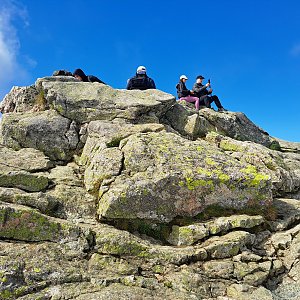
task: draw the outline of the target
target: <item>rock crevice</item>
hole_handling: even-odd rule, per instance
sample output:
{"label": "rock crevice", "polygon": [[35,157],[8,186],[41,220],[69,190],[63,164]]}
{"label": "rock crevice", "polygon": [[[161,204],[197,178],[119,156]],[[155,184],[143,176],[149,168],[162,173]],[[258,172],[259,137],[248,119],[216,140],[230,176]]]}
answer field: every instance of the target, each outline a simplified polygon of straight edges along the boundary
{"label": "rock crevice", "polygon": [[300,195],[300,144],[276,139],[257,126],[242,113],[229,112],[219,113],[206,108],[197,112],[189,104],[176,102],[173,96],[158,90],[137,91],[115,90],[103,84],[83,83],[69,76],[55,76],[38,79],[31,87],[14,87],[1,103],[0,109],[3,114],[0,128],[0,299],[165,299],[226,300],[261,299],[272,300],[300,298],[300,249]]}

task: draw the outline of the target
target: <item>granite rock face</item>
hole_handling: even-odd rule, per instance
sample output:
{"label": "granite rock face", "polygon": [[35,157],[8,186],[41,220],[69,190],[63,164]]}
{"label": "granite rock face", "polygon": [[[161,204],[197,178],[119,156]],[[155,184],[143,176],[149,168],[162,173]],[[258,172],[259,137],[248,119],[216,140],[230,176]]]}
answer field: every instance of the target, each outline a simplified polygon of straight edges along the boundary
{"label": "granite rock face", "polygon": [[14,87],[0,105],[3,115],[0,128],[0,299],[19,299],[23,300],[42,299],[196,299],[206,300],[261,299],[272,300],[300,298],[300,245],[300,163],[299,144],[275,139],[255,125],[242,113],[226,112],[220,113],[204,108],[198,114],[192,106],[176,102],[173,96],[157,90],[137,91],[116,90],[104,84],[79,82],[71,76],[55,76],[38,79],[31,87]]}
{"label": "granite rock face", "polygon": [[6,146],[17,150],[24,148],[34,148],[42,151],[53,160],[58,160],[69,161],[74,154],[79,142],[79,135],[76,123],[71,121],[68,119],[63,117],[54,110],[48,110],[41,112],[32,112],[13,114],[5,114],[3,117],[1,129],[1,143]]}
{"label": "granite rock face", "polygon": [[245,141],[250,141],[264,146],[270,148],[280,148],[280,141],[270,136],[267,132],[255,125],[252,121],[247,118],[245,114],[239,112],[235,113],[229,111],[225,113],[220,113],[208,108],[201,109],[199,113],[198,113],[193,109],[188,106],[183,106],[179,104],[175,104],[165,115],[165,122],[169,124],[180,133],[188,136],[193,139],[200,137],[204,137],[207,133],[212,132],[227,136],[236,140]]}
{"label": "granite rock face", "polygon": [[59,112],[62,116],[80,123],[84,123],[96,120],[112,120],[116,118],[121,118],[133,121],[139,121],[142,115],[154,116],[160,118],[175,102],[174,97],[158,90],[148,90],[144,91],[134,90],[130,91],[124,90],[115,90],[106,85],[96,83],[92,84],[83,82],[55,82],[46,80],[38,82],[44,93],[45,100],[47,104]]}
{"label": "granite rock face", "polygon": [[[111,162],[117,159],[119,176],[108,186],[108,190],[103,192],[99,200],[99,207],[98,211],[100,218],[135,218],[165,222],[170,222],[177,216],[194,216],[202,212],[209,206],[213,205],[228,208],[242,209],[248,206],[263,205],[268,206],[272,198],[270,177],[263,173],[258,173],[254,166],[237,162],[213,146],[201,141],[189,142],[171,133],[160,132],[133,135],[121,142],[119,149],[110,148],[111,154],[107,160]],[[102,176],[109,178],[110,174],[101,171]],[[123,156],[123,167],[121,164]]]}

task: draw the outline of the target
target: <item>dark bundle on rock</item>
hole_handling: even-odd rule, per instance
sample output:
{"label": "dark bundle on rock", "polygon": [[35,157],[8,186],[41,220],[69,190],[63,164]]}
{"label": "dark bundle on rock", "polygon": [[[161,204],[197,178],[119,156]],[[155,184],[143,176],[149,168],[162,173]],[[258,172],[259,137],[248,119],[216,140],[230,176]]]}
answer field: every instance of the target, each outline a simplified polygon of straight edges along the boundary
{"label": "dark bundle on rock", "polygon": [[52,76],[74,76],[71,74],[73,73],[65,70],[57,70],[53,72]]}

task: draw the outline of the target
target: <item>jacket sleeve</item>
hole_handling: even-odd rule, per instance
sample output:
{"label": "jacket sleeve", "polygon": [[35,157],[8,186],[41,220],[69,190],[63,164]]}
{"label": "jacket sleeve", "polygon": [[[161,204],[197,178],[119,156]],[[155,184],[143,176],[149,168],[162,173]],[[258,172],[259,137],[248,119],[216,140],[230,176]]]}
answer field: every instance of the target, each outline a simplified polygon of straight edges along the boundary
{"label": "jacket sleeve", "polygon": [[105,84],[105,83],[95,76],[91,75],[88,76],[88,81],[91,82],[97,82]]}
{"label": "jacket sleeve", "polygon": [[129,79],[128,78],[127,83],[126,89],[128,90],[131,90],[132,88],[132,86],[131,79]]}
{"label": "jacket sleeve", "polygon": [[148,81],[149,79],[149,88],[152,89],[156,89],[156,87],[155,83],[153,79],[149,78]]}
{"label": "jacket sleeve", "polygon": [[184,89],[184,84],[180,81],[176,86],[178,97],[179,98],[188,96],[190,93],[190,91],[185,88]]}
{"label": "jacket sleeve", "polygon": [[195,83],[192,90],[197,94],[205,90],[206,88],[206,86],[199,86],[197,85],[199,84]]}
{"label": "jacket sleeve", "polygon": [[187,88],[185,84],[186,83],[181,83],[182,87],[182,91],[183,97],[186,97],[190,95],[190,90],[188,89]]}
{"label": "jacket sleeve", "polygon": [[179,81],[176,85],[176,87],[178,99],[180,99],[182,94],[181,92],[182,88],[180,83]]}

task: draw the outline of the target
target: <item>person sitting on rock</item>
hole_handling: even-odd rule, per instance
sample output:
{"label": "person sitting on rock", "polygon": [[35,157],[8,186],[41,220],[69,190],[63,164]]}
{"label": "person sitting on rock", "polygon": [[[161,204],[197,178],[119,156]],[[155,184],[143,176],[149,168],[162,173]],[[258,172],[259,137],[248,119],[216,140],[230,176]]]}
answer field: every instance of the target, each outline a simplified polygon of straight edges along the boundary
{"label": "person sitting on rock", "polygon": [[154,80],[147,76],[146,72],[146,68],[144,66],[140,66],[137,68],[136,75],[129,79],[128,78],[127,85],[127,90],[133,90],[137,89],[139,90],[156,89],[156,84],[155,86]]}
{"label": "person sitting on rock", "polygon": [[77,69],[73,72],[73,76],[79,80],[85,82],[97,82],[105,84],[105,83],[95,76],[91,75],[86,75],[81,69]]}
{"label": "person sitting on rock", "polygon": [[204,85],[202,84],[204,77],[200,75],[196,77],[196,82],[193,87],[193,90],[195,94],[200,100],[200,106],[204,106],[208,108],[211,108],[211,102],[215,102],[219,112],[223,112],[228,110],[224,109],[217,95],[208,96],[212,94],[212,90],[211,87],[209,90],[206,88],[210,87],[210,83],[210,82]]}
{"label": "person sitting on rock", "polygon": [[187,76],[181,74],[180,79],[176,86],[177,92],[177,93],[179,100],[184,100],[191,103],[195,103],[195,107],[198,112],[199,109],[199,98],[191,95],[194,95],[194,91],[190,90],[188,90],[185,84],[185,83],[188,79]]}

